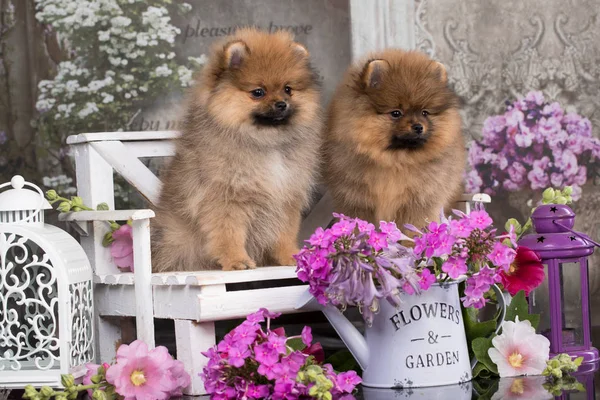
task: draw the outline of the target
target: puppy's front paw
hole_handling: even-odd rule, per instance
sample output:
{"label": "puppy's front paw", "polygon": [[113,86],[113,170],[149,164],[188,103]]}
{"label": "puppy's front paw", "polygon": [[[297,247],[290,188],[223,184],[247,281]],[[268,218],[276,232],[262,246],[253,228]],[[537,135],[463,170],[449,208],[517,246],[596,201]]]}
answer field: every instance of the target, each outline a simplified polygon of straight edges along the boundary
{"label": "puppy's front paw", "polygon": [[241,261],[225,262],[221,262],[222,270],[225,271],[240,270],[251,269],[255,269],[256,267],[256,263],[252,260],[243,260]]}

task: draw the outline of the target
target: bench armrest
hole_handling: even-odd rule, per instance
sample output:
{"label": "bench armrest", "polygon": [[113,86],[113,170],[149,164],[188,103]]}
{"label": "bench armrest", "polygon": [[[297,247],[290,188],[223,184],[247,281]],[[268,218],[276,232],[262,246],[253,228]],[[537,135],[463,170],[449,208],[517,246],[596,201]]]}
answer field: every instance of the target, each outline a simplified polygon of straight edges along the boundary
{"label": "bench armrest", "polygon": [[67,222],[81,222],[104,221],[120,221],[133,220],[133,221],[152,218],[156,215],[153,210],[147,209],[142,209],[138,210],[121,210],[83,211],[63,213],[59,215],[59,220]]}

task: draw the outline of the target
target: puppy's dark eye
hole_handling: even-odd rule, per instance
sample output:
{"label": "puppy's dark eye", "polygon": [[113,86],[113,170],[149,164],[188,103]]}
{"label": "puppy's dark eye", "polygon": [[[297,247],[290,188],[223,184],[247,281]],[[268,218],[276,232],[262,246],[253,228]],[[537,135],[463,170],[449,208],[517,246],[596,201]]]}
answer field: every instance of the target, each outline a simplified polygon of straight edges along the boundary
{"label": "puppy's dark eye", "polygon": [[286,94],[291,95],[292,93],[292,88],[289,86],[285,86],[284,90]]}
{"label": "puppy's dark eye", "polygon": [[264,89],[260,88],[256,88],[258,89],[255,89],[250,92],[252,96],[253,97],[257,99],[262,98],[265,94],[265,93]]}
{"label": "puppy's dark eye", "polygon": [[402,111],[398,110],[392,110],[390,114],[393,119],[397,119],[401,117],[402,117]]}
{"label": "puppy's dark eye", "polygon": [[430,115],[430,112],[426,110],[422,110],[422,115],[426,117]]}

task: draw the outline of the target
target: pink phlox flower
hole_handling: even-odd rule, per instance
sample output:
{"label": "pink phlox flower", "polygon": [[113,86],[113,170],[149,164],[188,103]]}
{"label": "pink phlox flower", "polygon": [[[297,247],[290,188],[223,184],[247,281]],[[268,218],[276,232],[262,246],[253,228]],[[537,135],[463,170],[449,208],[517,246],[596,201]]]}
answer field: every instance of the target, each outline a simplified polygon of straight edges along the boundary
{"label": "pink phlox flower", "polygon": [[331,234],[337,238],[350,235],[354,230],[356,226],[356,221],[352,220],[343,219],[333,225],[330,229]]}
{"label": "pink phlox flower", "polygon": [[442,267],[442,271],[447,273],[450,278],[455,279],[459,278],[462,275],[466,273],[468,269],[466,264],[466,260],[464,258],[456,257],[451,257],[443,263]]}
{"label": "pink phlox flower", "polygon": [[469,236],[473,229],[470,224],[469,220],[464,218],[459,220],[452,220],[450,223],[450,234],[458,238],[465,238]]}
{"label": "pink phlox flower", "polygon": [[373,224],[363,220],[357,218],[355,219],[358,230],[362,233],[370,233],[374,231],[375,231],[375,227]]}
{"label": "pink phlox flower", "polygon": [[388,238],[386,234],[384,233],[376,232],[372,232],[368,240],[368,244],[372,246],[375,251],[378,251],[386,247],[388,242],[387,243]]}
{"label": "pink phlox flower", "polygon": [[363,381],[354,370],[349,371],[338,374],[337,378],[335,383],[336,383],[338,390],[344,393],[352,393],[355,387]]}
{"label": "pink phlox flower", "polygon": [[258,345],[254,346],[254,350],[255,358],[260,364],[269,365],[273,365],[279,361],[279,355],[278,351],[273,348],[269,343],[265,343]]}
{"label": "pink phlox flower", "polygon": [[307,242],[314,246],[317,246],[323,248],[327,248],[331,243],[332,236],[330,230],[324,230],[320,227],[318,227],[313,235],[312,234]]}
{"label": "pink phlox flower", "polygon": [[262,399],[267,398],[270,393],[270,390],[268,385],[257,385],[253,383],[250,383],[246,392],[246,395],[251,398],[256,399]]}
{"label": "pink phlox flower", "polygon": [[473,229],[480,229],[482,230],[487,228],[492,225],[493,221],[492,219],[486,211],[480,210],[482,211],[472,211],[468,217],[470,225]]}
{"label": "pink phlox flower", "polygon": [[495,242],[492,251],[486,256],[494,265],[502,268],[506,272],[509,270],[510,266],[514,260],[516,254],[515,250],[505,245],[500,242]]}
{"label": "pink phlox flower", "polygon": [[[424,268],[421,272],[420,276],[419,285],[422,290],[428,290],[436,281],[436,277],[428,268]],[[413,292],[414,294],[414,289]]]}
{"label": "pink phlox flower", "polygon": [[236,346],[230,349],[228,353],[228,362],[232,365],[238,368],[242,367],[245,363],[245,359],[251,355],[247,347],[245,348],[240,348]]}
{"label": "pink phlox flower", "polygon": [[111,255],[116,265],[120,268],[128,268],[133,272],[134,268],[133,255],[133,247],[132,226],[128,224],[124,224],[118,229],[111,233],[114,241],[110,246]]}
{"label": "pink phlox flower", "polygon": [[398,228],[395,222],[389,222],[381,221],[380,224],[380,231],[385,234],[386,234],[389,241],[396,242],[402,239],[404,236]]}
{"label": "pink phlox flower", "polygon": [[437,244],[434,249],[433,256],[436,257],[440,257],[445,256],[452,253],[453,247],[456,241],[455,237],[447,234],[444,232],[438,233]]}

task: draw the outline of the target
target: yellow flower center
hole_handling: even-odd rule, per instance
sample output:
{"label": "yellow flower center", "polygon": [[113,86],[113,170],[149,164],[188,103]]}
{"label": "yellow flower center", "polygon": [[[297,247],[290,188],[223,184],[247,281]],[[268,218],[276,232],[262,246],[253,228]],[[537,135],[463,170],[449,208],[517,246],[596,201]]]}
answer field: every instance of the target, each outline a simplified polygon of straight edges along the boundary
{"label": "yellow flower center", "polygon": [[523,379],[515,379],[511,385],[510,391],[512,392],[510,393],[521,395],[524,393],[524,384]]}
{"label": "yellow flower center", "polygon": [[136,371],[133,371],[130,377],[131,381],[135,386],[139,386],[143,385],[146,381],[143,371],[139,370],[134,370]]}
{"label": "yellow flower center", "polygon": [[516,352],[515,352],[508,357],[508,361],[510,365],[514,368],[518,368],[522,367],[524,359],[524,357],[520,354]]}
{"label": "yellow flower center", "polygon": [[509,271],[506,273],[509,275],[511,275],[515,273],[517,269],[517,267],[516,263],[512,263],[509,268]]}

